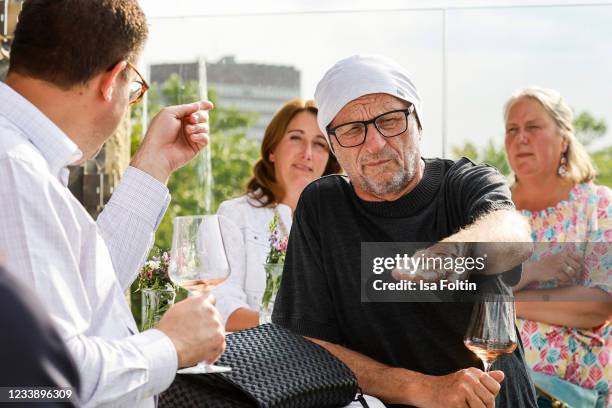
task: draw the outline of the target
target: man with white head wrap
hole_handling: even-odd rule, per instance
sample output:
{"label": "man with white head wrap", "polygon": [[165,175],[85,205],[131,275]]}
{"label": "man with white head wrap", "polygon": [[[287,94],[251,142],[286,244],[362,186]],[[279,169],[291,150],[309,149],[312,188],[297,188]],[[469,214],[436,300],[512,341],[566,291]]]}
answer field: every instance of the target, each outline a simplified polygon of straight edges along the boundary
{"label": "man with white head wrap", "polygon": [[[346,363],[355,373],[363,392],[380,398],[389,407],[415,406],[432,408],[467,407],[536,407],[533,386],[526,371],[521,346],[513,353],[497,362],[496,367],[502,371],[482,372],[477,358],[462,345],[472,307],[471,303],[361,302],[361,244],[365,242],[530,242],[528,226],[514,209],[505,180],[494,168],[476,164],[464,158],[457,161],[421,158],[420,147],[422,116],[421,98],[408,73],[394,61],[379,56],[354,56],[337,62],[317,85],[315,97],[319,110],[319,125],[348,177],[334,175],[317,180],[305,188],[295,213],[281,289],[276,300],[273,321],[320,344]],[[523,261],[530,253],[519,250],[514,260]]]}

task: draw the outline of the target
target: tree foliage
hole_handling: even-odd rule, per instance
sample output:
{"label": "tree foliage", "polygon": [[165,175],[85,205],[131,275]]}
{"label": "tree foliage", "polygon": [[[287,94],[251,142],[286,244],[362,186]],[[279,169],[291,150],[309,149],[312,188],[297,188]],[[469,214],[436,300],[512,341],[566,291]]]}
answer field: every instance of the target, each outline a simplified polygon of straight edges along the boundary
{"label": "tree foliage", "polygon": [[607,126],[604,119],[595,119],[590,113],[585,111],[580,113],[574,120],[574,125],[576,136],[584,146],[588,147],[593,141],[604,136],[607,130]]}
{"label": "tree foliage", "polygon": [[457,158],[462,157],[466,157],[476,162],[486,163],[495,167],[504,175],[509,175],[511,171],[508,162],[507,163],[505,152],[503,146],[498,148],[493,139],[490,139],[485,147],[479,151],[473,143],[467,142],[463,147],[453,146],[452,151],[453,156]]}
{"label": "tree foliage", "polygon": [[597,170],[598,175],[596,181],[599,184],[605,185],[612,188],[612,146],[605,148],[601,149],[593,153],[591,156]]}
{"label": "tree foliage", "polygon": [[[251,174],[252,167],[259,156],[259,142],[246,138],[246,130],[257,120],[255,116],[238,112],[235,108],[218,106],[216,102],[217,98],[214,90],[209,90],[209,98],[216,106],[209,114],[212,184],[206,174],[207,168],[205,153],[174,173],[167,184],[173,198],[157,231],[155,245],[163,249],[169,249],[171,245],[172,229],[172,221],[176,216],[204,214],[206,207],[207,192],[211,191],[210,210],[214,213],[222,201],[243,194],[246,182]],[[148,115],[151,119],[163,106],[187,103],[199,100],[198,85],[196,81],[183,81],[177,74],[173,74],[162,84],[153,83],[149,93]],[[134,152],[142,137],[142,107],[133,110],[132,146]]]}

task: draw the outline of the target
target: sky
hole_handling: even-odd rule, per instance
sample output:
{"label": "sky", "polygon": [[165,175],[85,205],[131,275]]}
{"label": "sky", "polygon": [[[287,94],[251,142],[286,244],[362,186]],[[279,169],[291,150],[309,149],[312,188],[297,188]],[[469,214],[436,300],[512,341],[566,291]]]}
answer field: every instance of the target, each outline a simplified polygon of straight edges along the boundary
{"label": "sky", "polygon": [[302,97],[312,98],[318,81],[329,67],[342,58],[358,53],[381,54],[393,58],[410,71],[423,100],[423,155],[444,156],[443,135],[446,134],[446,157],[452,148],[468,141],[483,147],[491,138],[500,145],[503,141],[503,106],[508,97],[518,88],[534,85],[557,89],[577,112],[588,111],[596,117],[605,119],[610,129],[605,138],[595,146],[612,145],[612,1],[573,1],[415,0],[411,1],[389,0],[374,2],[370,0],[299,0],[203,2],[199,0],[175,0],[171,3],[154,0],[139,0],[149,19],[150,35],[141,64],[168,62],[192,62],[201,57],[213,62],[232,54],[238,62],[290,65],[301,71]]}

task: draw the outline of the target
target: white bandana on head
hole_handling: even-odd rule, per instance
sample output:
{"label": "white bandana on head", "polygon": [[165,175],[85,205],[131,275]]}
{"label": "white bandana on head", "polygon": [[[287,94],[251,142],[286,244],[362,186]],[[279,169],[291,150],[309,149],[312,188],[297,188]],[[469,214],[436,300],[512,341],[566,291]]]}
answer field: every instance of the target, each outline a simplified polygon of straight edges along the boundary
{"label": "white bandana on head", "polygon": [[354,55],[336,63],[327,71],[316,87],[315,99],[318,110],[317,120],[319,127],[331,145],[326,128],[333,120],[340,110],[348,103],[364,95],[379,93],[386,93],[413,104],[415,108],[415,112],[420,121],[422,120],[422,104],[420,95],[410,78],[410,73],[394,61],[386,57],[373,55]]}

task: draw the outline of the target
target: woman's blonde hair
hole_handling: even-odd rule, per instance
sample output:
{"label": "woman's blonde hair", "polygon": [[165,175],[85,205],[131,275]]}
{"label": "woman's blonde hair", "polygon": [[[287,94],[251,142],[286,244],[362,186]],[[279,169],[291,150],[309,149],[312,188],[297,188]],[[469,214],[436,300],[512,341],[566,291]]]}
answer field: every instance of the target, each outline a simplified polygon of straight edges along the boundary
{"label": "woman's blonde hair", "polygon": [[574,116],[572,111],[560,93],[554,90],[537,87],[529,87],[515,92],[506,103],[504,109],[504,119],[507,123],[509,113],[511,109],[519,100],[528,98],[539,102],[556,124],[560,136],[566,139],[568,145],[565,153],[567,172],[561,177],[574,183],[579,183],[591,181],[595,178],[596,172],[591,160],[583,145],[576,139],[573,123]]}
{"label": "woman's blonde hair", "polygon": [[[297,98],[289,101],[275,114],[266,128],[261,147],[261,157],[256,163],[253,168],[253,175],[247,184],[247,195],[263,207],[275,205],[278,199],[277,194],[280,193],[275,176],[274,163],[270,161],[270,156],[274,151],[284,136],[290,121],[298,114],[302,112],[309,112],[316,116],[318,112],[314,101]],[[330,151],[328,161],[325,169],[323,175],[340,173],[341,168],[334,155]]]}

